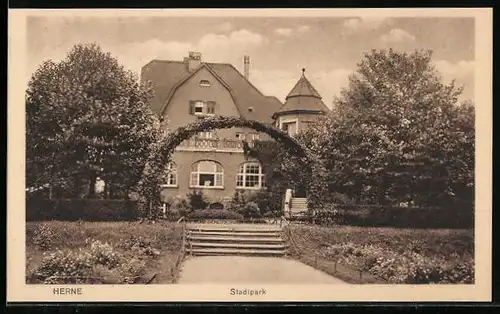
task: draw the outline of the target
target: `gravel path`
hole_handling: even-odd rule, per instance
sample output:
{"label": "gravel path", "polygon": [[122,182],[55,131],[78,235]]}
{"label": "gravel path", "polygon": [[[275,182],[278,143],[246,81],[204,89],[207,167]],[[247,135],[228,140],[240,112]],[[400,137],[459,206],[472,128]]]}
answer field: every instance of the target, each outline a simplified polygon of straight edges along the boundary
{"label": "gravel path", "polygon": [[297,261],[282,258],[272,257],[253,257],[231,256],[202,256],[200,257],[190,257],[183,263],[178,283],[182,284],[203,283],[223,284],[228,283],[252,283],[285,284],[291,283],[300,284],[346,284],[345,282]]}

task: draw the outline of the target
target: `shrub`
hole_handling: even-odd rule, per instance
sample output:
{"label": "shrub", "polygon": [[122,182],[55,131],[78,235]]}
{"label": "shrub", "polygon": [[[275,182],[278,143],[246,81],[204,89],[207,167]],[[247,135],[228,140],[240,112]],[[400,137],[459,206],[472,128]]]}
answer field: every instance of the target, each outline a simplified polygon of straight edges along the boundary
{"label": "shrub", "polygon": [[247,202],[247,193],[244,191],[237,189],[234,193],[229,203],[229,207],[234,210],[237,211],[239,211]]}
{"label": "shrub", "polygon": [[239,223],[247,223],[260,224],[264,224],[268,223],[267,219],[259,218],[246,218],[236,221]]}
{"label": "shrub", "polygon": [[28,281],[40,282],[46,284],[64,283],[68,284],[75,283],[89,283],[93,282],[90,278],[94,264],[94,260],[89,251],[81,249],[79,250],[71,250],[67,249],[53,252],[45,256],[40,266],[28,275]]}
{"label": "shrub", "polygon": [[96,240],[90,238],[87,242],[87,246],[83,248],[58,250],[45,255],[39,267],[35,269],[28,274],[28,282],[35,283],[53,284],[104,283],[109,280],[109,277],[119,277],[119,283],[136,283],[144,273],[146,269],[145,261],[141,260],[141,255],[150,255],[155,256],[159,255],[159,251],[151,247],[148,242],[139,237],[124,242],[121,246],[130,246],[136,249],[136,256],[129,258],[109,244]]}
{"label": "shrub", "polygon": [[121,221],[136,220],[138,213],[138,205],[136,201],[123,200],[97,199],[64,199],[52,200],[28,199],[26,206],[27,221],[57,220],[68,221],[84,220],[89,221]]}
{"label": "shrub", "polygon": [[301,251],[314,253],[322,256],[327,260],[339,260],[339,263],[357,268],[383,279],[390,283],[472,283],[474,279],[474,230],[412,229],[376,228],[345,226],[337,226],[332,228],[313,226],[289,226],[293,231],[295,241]]}
{"label": "shrub", "polygon": [[239,212],[244,210],[245,206],[250,202],[254,202],[259,210],[259,216],[262,216],[265,212],[270,211],[281,211],[281,203],[276,201],[275,197],[271,191],[267,189],[262,189],[255,191],[246,191],[236,190],[232,198],[229,206]]}
{"label": "shrub", "polygon": [[207,209],[205,210],[198,210],[194,211],[189,214],[188,213],[188,218],[193,220],[214,219],[230,219],[239,220],[245,218],[240,214],[232,211],[224,210],[213,210]]}
{"label": "shrub", "polygon": [[201,209],[205,209],[209,206],[210,202],[207,199],[202,190],[195,190],[186,194],[187,201],[191,209],[196,210]]}
{"label": "shrub", "polygon": [[193,210],[187,199],[183,198],[177,198],[171,203],[170,210],[173,212],[177,211],[179,215],[179,219],[182,216],[186,216],[187,214]]}
{"label": "shrub", "polygon": [[[48,249],[52,246],[55,233],[53,229],[50,225],[45,223],[40,223],[36,228],[32,237],[32,242],[40,248],[44,250]],[[27,238],[30,239],[29,235]]]}
{"label": "shrub", "polygon": [[90,245],[90,250],[89,252],[91,256],[93,263],[106,266],[108,268],[114,268],[120,263],[123,258],[121,254],[117,253],[111,245],[107,243],[102,243],[101,241],[91,239],[91,240],[87,241]]}
{"label": "shrub", "polygon": [[220,209],[220,210],[224,209],[224,205],[222,203],[218,202],[213,202],[215,203],[211,203],[209,206],[209,209]]}
{"label": "shrub", "polygon": [[165,218],[166,219],[169,221],[176,221],[182,217],[181,214],[181,212],[177,209],[171,209],[167,211]]}
{"label": "shrub", "polygon": [[426,208],[410,207],[388,206],[346,205],[348,204],[330,204],[317,213],[317,220],[320,224],[331,222],[342,224],[357,226],[372,226],[387,227],[410,228],[472,228],[474,224],[474,213],[473,208],[448,206],[447,208]]}
{"label": "shrub", "polygon": [[277,211],[268,211],[264,213],[263,217],[268,218],[277,218],[281,216],[281,213]]}
{"label": "shrub", "polygon": [[256,218],[261,216],[260,214],[260,210],[258,206],[255,202],[248,202],[247,204],[238,210],[239,213],[243,215],[243,217],[248,218]]}
{"label": "shrub", "polygon": [[413,284],[456,283],[469,284],[474,282],[474,267],[471,259],[467,258],[462,258],[452,259],[437,255],[432,257],[423,255],[411,250],[406,250],[401,253],[389,249],[374,245],[358,245],[348,241],[347,243],[335,244],[328,247],[325,252],[325,255],[330,255],[337,256],[342,263],[361,269],[386,280],[392,283]]}
{"label": "shrub", "polygon": [[140,279],[141,275],[145,274],[146,266],[145,261],[135,258],[130,258],[125,263],[121,264],[118,270],[122,278],[122,283],[128,284],[132,284],[137,283]]}
{"label": "shrub", "polygon": [[121,247],[135,252],[139,255],[143,255],[156,257],[160,255],[160,251],[152,246],[151,241],[146,239],[141,236],[132,235],[130,238],[121,243]]}

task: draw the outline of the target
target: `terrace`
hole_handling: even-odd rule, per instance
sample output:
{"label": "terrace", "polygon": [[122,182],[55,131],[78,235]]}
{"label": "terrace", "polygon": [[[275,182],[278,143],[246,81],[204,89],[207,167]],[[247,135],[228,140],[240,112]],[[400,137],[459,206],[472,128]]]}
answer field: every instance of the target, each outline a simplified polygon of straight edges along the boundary
{"label": "terrace", "polygon": [[[241,140],[224,139],[202,138],[195,138],[195,137],[184,141],[175,149],[178,151],[207,151],[230,152],[239,152],[243,153],[243,141]],[[247,141],[248,145],[252,148],[256,146],[257,141]],[[262,145],[266,142],[259,142],[259,145]]]}

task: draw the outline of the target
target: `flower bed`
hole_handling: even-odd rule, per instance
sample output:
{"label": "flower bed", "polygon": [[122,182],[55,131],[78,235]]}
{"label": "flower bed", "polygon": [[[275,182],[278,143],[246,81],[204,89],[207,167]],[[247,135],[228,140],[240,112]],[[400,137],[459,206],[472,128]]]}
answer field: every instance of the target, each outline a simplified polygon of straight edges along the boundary
{"label": "flower bed", "polygon": [[472,230],[435,230],[431,229],[423,230],[383,228],[345,227],[338,226],[333,228],[304,226],[291,226],[294,238],[300,251],[307,255],[316,255],[326,260],[337,260],[339,264],[345,265],[365,272],[380,278],[389,283],[410,284],[455,283],[466,284],[474,284],[473,234]]}
{"label": "flower bed", "polygon": [[133,222],[82,222],[78,223],[53,221],[44,223],[32,222],[27,224],[26,249],[27,258],[26,273],[26,282],[30,284],[142,284],[146,283],[155,275],[161,273],[163,281],[171,281],[173,274],[167,273],[180,247],[180,237],[176,226],[167,224],[144,224]]}

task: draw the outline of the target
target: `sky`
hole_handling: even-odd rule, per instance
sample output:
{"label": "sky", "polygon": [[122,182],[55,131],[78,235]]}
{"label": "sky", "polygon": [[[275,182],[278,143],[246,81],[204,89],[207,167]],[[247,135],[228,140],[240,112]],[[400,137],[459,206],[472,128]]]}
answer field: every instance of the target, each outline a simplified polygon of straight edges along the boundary
{"label": "sky", "polygon": [[243,73],[243,55],[250,56],[250,81],[265,94],[275,96],[283,101],[301,75],[301,68],[306,68],[305,74],[321,95],[326,105],[331,106],[332,101],[348,83],[348,76],[354,72],[363,55],[373,49],[393,48],[394,50],[410,52],[416,49],[429,49],[433,51],[433,62],[445,83],[455,79],[457,84],[465,87],[460,100],[474,100],[474,18],[441,18],[417,17],[413,18],[345,17],[171,17],[93,17],[35,16],[28,18],[27,31],[27,65],[26,82],[42,62],[50,59],[57,61],[63,59],[74,44],[95,42],[119,60],[125,67],[139,74],[142,66],[154,59],[181,61],[191,50],[202,53],[202,61],[231,63]]}

